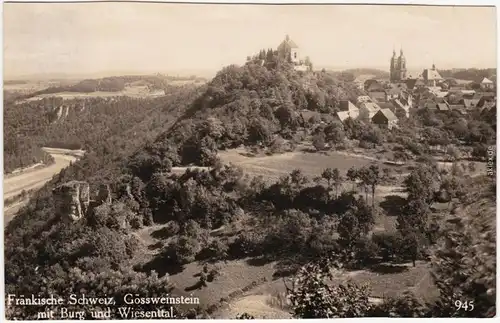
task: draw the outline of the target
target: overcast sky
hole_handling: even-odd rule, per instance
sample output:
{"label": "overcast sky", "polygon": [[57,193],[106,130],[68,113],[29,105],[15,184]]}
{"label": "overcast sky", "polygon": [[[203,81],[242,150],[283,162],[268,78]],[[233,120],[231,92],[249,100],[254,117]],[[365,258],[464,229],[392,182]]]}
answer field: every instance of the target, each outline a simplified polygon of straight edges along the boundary
{"label": "overcast sky", "polygon": [[60,73],[78,75],[96,73],[138,72],[189,73],[199,71],[216,71],[225,65],[243,63],[247,55],[253,54],[261,48],[277,47],[287,33],[298,44],[302,55],[308,55],[316,66],[327,66],[336,68],[371,67],[387,69],[393,48],[398,52],[403,47],[408,69],[416,70],[436,64],[437,68],[470,67],[496,67],[496,25],[495,8],[383,6],[356,6],[352,5],[306,6],[212,5],[141,3],[77,3],[4,4],[4,75],[10,78],[23,75]]}

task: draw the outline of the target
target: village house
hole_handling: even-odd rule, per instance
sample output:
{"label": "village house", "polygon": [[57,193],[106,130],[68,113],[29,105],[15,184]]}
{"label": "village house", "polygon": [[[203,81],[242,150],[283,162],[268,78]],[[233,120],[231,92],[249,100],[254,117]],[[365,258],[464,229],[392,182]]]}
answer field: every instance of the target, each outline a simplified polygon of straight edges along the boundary
{"label": "village house", "polygon": [[384,90],[386,94],[385,101],[388,101],[399,98],[403,93],[403,92],[407,91],[407,87],[405,83],[399,83],[395,84],[391,84],[388,89]]}
{"label": "village house", "polygon": [[395,127],[396,127],[398,122],[398,118],[396,116],[390,109],[386,108],[387,109],[381,109],[377,111],[371,119],[372,122],[382,128],[385,128],[390,130]]}
{"label": "village house", "polygon": [[368,102],[372,102],[372,100],[369,96],[363,95],[365,96],[359,96],[358,95],[357,100],[356,104],[359,106],[361,103]]}
{"label": "village house", "polygon": [[488,109],[496,105],[496,98],[492,96],[483,96],[478,102],[476,105],[477,108],[481,110]]}
{"label": "village house", "polygon": [[463,97],[469,99],[473,99],[476,95],[476,91],[474,90],[468,90],[462,89],[460,92],[462,96]]}
{"label": "village house", "polygon": [[436,87],[443,79],[436,69],[435,65],[433,63],[432,69],[425,69],[422,74],[423,80],[426,86],[429,86]]}
{"label": "village house", "polygon": [[376,103],[372,102],[365,102],[360,104],[359,109],[359,118],[365,121],[370,122],[373,116],[380,110],[380,106]]}
{"label": "village house", "polygon": [[449,104],[446,102],[442,102],[444,103],[437,103],[437,107],[436,108],[437,112],[444,113],[446,113],[450,111]]}
{"label": "village house", "polygon": [[347,111],[339,111],[334,114],[334,116],[335,120],[339,121],[343,124],[346,119],[350,118],[349,112]]}
{"label": "village house", "polygon": [[375,102],[385,102],[386,100],[386,92],[384,91],[374,91],[368,93],[369,97]]}
{"label": "village house", "polygon": [[463,115],[467,115],[467,111],[466,107],[462,104],[450,104],[449,109],[452,111],[456,111]]}
{"label": "village house", "polygon": [[482,89],[489,90],[494,88],[494,82],[485,77],[480,83],[481,90]]}
{"label": "village house", "polygon": [[406,105],[410,108],[412,107],[414,102],[413,100],[413,96],[410,92],[404,91],[406,92],[402,92],[398,99],[405,105]]}
{"label": "village house", "polygon": [[405,102],[399,99],[396,99],[392,101],[394,108],[393,113],[399,118],[403,118],[401,117],[408,118],[410,117],[410,107],[409,105],[404,103]]}
{"label": "village house", "polygon": [[347,112],[348,116],[353,119],[357,119],[359,115],[359,108],[354,105],[354,104],[347,100],[341,100],[339,106],[340,113],[341,112]]}
{"label": "village house", "polygon": [[460,101],[460,104],[463,104],[467,110],[475,109],[480,100],[478,99],[465,99],[465,98]]}
{"label": "village house", "polygon": [[419,107],[421,108],[425,108],[425,109],[434,111],[437,110],[437,103],[435,101],[429,100],[425,100],[427,101],[422,101],[419,103]]}
{"label": "village house", "polygon": [[409,79],[405,82],[408,89],[411,90],[417,89],[425,86],[425,84],[422,78],[417,78],[415,79]]}
{"label": "village house", "polygon": [[391,110],[397,117],[396,112],[398,109],[395,104],[392,103],[394,102],[385,102],[383,103],[379,103],[379,106],[381,110],[387,109]]}
{"label": "village house", "polygon": [[443,98],[447,96],[449,92],[447,91],[443,91],[441,87],[428,87],[429,91],[429,92],[433,97],[438,98]]}

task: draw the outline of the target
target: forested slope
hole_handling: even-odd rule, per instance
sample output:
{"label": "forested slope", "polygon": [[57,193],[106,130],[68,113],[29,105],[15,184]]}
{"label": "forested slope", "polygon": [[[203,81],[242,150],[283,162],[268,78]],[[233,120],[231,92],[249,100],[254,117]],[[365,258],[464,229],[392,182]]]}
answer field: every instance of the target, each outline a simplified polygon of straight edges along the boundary
{"label": "forested slope", "polygon": [[66,100],[57,97],[17,104],[11,101],[5,102],[4,111],[4,171],[9,172],[18,167],[27,167],[47,155],[38,148],[45,146],[57,148],[82,149],[105,156],[120,151],[130,151],[145,139],[154,139],[160,129],[167,129],[165,122],[175,120],[176,115],[182,112],[182,106],[197,94],[194,85],[181,87],[169,86],[166,97],[137,99],[126,97],[119,97],[111,99],[99,98],[93,98]]}

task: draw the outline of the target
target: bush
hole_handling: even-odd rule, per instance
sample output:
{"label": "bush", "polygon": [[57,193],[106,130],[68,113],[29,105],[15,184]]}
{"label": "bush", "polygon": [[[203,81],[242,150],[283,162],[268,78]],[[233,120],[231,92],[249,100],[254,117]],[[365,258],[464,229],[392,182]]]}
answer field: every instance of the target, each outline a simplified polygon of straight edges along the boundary
{"label": "bush", "polygon": [[248,232],[244,232],[237,237],[229,246],[229,255],[234,258],[241,258],[261,253],[262,251],[262,239],[254,233]]}
{"label": "bush", "polygon": [[384,232],[382,233],[374,233],[372,236],[372,242],[376,245],[379,250],[379,252],[383,259],[387,261],[387,260],[391,259],[399,253],[401,249],[402,243],[402,236],[398,233],[390,233]]}
{"label": "bush", "polygon": [[198,259],[202,259],[221,260],[227,259],[229,250],[229,248],[228,244],[224,241],[216,239],[211,242],[209,246],[205,247],[200,253]]}
{"label": "bush", "polygon": [[405,292],[397,298],[390,298],[386,299],[383,303],[373,306],[371,310],[369,316],[376,317],[406,317],[417,318],[426,317],[428,313],[428,309],[422,300],[418,299],[412,292]]}
{"label": "bush", "polygon": [[200,250],[200,245],[196,239],[186,236],[180,236],[177,240],[169,245],[168,248],[171,252],[172,255],[177,263],[183,265],[191,262],[195,260],[195,256],[197,255]]}
{"label": "bush", "polygon": [[174,221],[170,221],[165,228],[166,230],[166,234],[168,234],[168,236],[173,236],[177,235],[180,231],[180,227],[178,223]]}
{"label": "bush", "polygon": [[326,143],[325,135],[323,133],[319,133],[313,137],[313,145],[317,151],[321,151],[325,149]]}
{"label": "bush", "polygon": [[360,142],[359,140],[359,147],[365,149],[370,149],[374,147],[374,143],[369,142],[365,140],[361,140]]}
{"label": "bush", "polygon": [[370,263],[379,255],[380,251],[379,245],[373,241],[366,238],[360,238],[355,244],[356,260],[358,264],[366,265]]}
{"label": "bush", "polygon": [[270,146],[269,147],[269,152],[272,154],[282,153],[284,151],[285,147],[285,143],[284,139],[280,136],[277,136],[272,142]]}
{"label": "bush", "polygon": [[235,319],[247,320],[251,319],[255,319],[255,317],[254,316],[249,314],[245,312],[246,313],[241,314],[238,314]]}
{"label": "bush", "polygon": [[207,280],[208,282],[212,282],[216,280],[220,275],[220,272],[218,268],[212,268],[209,272],[207,276]]}

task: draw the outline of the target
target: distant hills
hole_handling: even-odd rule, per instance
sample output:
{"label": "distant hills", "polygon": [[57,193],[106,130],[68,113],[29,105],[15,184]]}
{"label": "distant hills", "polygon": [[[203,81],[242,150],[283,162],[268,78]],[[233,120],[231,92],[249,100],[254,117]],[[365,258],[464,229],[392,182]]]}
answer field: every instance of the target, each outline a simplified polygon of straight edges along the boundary
{"label": "distant hills", "polygon": [[206,69],[197,69],[189,70],[186,69],[182,70],[156,71],[109,71],[90,73],[38,73],[19,75],[8,75],[4,76],[4,80],[17,82],[22,81],[43,81],[66,80],[73,80],[96,79],[113,77],[124,76],[141,76],[162,74],[171,77],[178,77],[185,78],[194,76],[204,78],[211,78],[216,75],[216,70]]}
{"label": "distant hills", "polygon": [[471,81],[476,82],[480,82],[485,77],[493,81],[495,81],[497,73],[496,68],[478,69],[472,68],[463,69],[459,69],[439,70],[440,75],[444,78],[452,78]]}
{"label": "distant hills", "polygon": [[351,69],[348,69],[343,71],[343,73],[348,73],[352,74],[356,77],[363,75],[373,75],[375,79],[376,78],[389,78],[390,74],[388,71],[380,70],[381,69],[367,68],[355,68]]}

